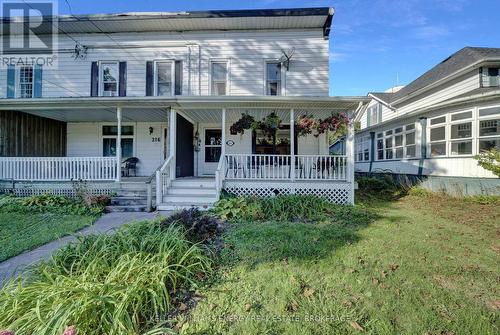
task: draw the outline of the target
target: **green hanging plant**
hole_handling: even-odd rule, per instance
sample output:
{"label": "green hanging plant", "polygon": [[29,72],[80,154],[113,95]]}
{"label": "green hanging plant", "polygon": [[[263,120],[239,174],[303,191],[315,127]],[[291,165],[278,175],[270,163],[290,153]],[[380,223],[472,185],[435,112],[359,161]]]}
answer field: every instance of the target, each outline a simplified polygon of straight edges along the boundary
{"label": "green hanging plant", "polygon": [[281,125],[282,121],[279,117],[275,112],[273,112],[268,115],[261,121],[256,124],[256,129],[263,131],[265,135],[271,138],[275,137],[277,132]]}
{"label": "green hanging plant", "polygon": [[244,131],[254,127],[256,123],[255,118],[247,113],[242,113],[242,114],[241,118],[230,126],[230,134],[234,135],[239,134],[244,134]]}

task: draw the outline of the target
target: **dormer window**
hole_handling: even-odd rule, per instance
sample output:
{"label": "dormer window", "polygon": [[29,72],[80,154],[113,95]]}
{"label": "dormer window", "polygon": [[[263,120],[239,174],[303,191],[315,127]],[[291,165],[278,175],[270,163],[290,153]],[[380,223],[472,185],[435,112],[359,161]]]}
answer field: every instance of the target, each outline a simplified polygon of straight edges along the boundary
{"label": "dormer window", "polygon": [[496,67],[489,67],[487,68],[482,68],[482,87],[499,87],[500,85],[500,68]]}

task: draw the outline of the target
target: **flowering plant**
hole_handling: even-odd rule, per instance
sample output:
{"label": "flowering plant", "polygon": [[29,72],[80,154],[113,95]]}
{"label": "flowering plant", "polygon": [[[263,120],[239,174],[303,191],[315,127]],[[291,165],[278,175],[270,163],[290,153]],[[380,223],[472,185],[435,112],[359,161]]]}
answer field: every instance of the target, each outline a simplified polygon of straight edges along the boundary
{"label": "flowering plant", "polygon": [[318,121],[314,119],[312,115],[300,115],[298,119],[295,128],[296,128],[297,136],[305,136],[312,133],[313,130],[317,128],[318,125]]}
{"label": "flowering plant", "polygon": [[240,119],[230,126],[230,132],[233,136],[239,133],[244,135],[244,131],[248,129],[253,128],[255,124],[255,120],[254,117],[246,113],[243,113]]}
{"label": "flowering plant", "polygon": [[349,119],[345,113],[340,113],[337,115],[333,115],[326,118],[322,120],[320,119],[316,128],[317,133],[315,135],[316,137],[328,130],[329,131],[336,132],[346,128],[349,122]]}

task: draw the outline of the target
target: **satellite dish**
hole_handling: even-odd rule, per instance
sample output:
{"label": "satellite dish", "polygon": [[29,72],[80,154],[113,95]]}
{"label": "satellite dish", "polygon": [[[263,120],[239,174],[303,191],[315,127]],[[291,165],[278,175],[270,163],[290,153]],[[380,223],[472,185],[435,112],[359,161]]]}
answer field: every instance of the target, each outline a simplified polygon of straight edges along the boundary
{"label": "satellite dish", "polygon": [[289,49],[288,51],[281,49],[282,55],[279,59],[278,61],[285,67],[287,71],[289,70],[290,62],[291,59],[295,51],[295,48],[291,48],[293,49]]}

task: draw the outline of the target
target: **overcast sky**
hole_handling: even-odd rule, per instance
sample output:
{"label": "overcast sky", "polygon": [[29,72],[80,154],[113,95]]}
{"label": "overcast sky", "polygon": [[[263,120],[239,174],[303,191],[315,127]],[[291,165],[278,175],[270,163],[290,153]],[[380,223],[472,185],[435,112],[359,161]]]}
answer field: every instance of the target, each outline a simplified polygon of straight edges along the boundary
{"label": "overcast sky", "polygon": [[500,0],[345,0],[329,1],[315,0],[311,1],[249,0],[196,1],[144,0],[59,0],[59,14],[69,14],[69,3],[73,14],[105,13],[151,11],[171,11],[194,10],[307,7],[331,6],[336,10],[333,23],[330,41],[330,95],[364,95],[371,91],[382,91],[395,85],[408,83],[456,51],[466,46],[500,47]]}

